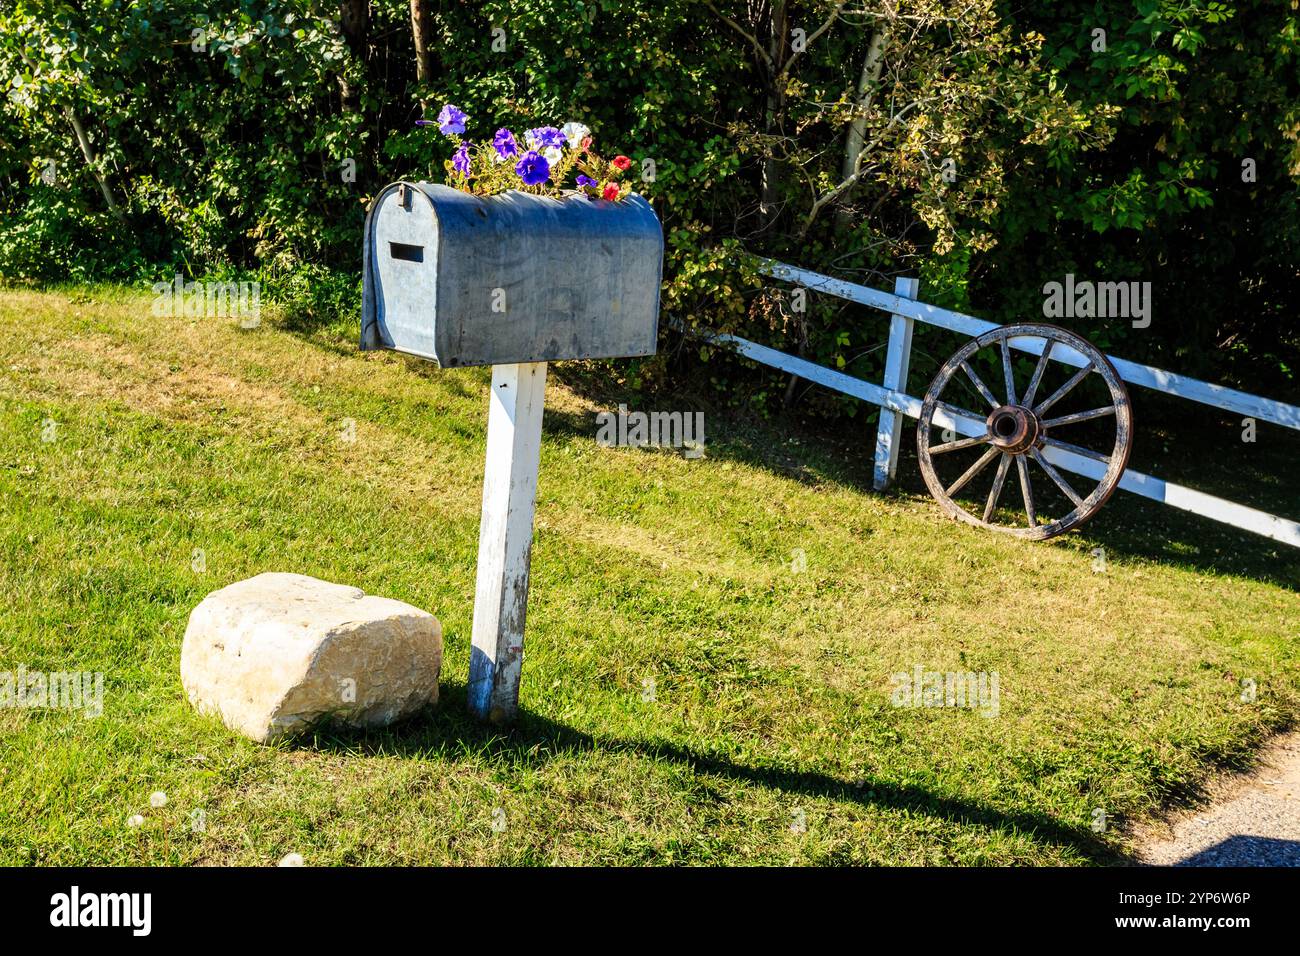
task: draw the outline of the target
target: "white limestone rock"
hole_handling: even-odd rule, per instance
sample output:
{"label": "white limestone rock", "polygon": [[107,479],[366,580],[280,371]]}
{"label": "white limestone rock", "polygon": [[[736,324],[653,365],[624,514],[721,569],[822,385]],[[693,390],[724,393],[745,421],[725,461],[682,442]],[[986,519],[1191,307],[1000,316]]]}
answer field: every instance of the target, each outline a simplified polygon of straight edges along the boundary
{"label": "white limestone rock", "polygon": [[181,652],[181,679],[191,704],[204,713],[218,713],[228,727],[262,743],[297,733],[327,717],[352,726],[375,727],[391,723],[437,701],[442,650],[441,625],[431,614],[400,601],[365,594],[360,589],[290,573],[265,573],[212,592],[192,611]]}

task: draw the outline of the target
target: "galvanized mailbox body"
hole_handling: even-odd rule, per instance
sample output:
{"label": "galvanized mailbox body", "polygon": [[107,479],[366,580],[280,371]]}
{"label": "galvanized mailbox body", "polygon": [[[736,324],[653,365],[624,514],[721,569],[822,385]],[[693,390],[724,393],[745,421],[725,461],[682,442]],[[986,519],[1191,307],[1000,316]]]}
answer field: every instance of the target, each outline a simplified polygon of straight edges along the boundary
{"label": "galvanized mailbox body", "polygon": [[575,196],[561,200],[515,192],[484,198],[433,183],[395,183],[385,188],[372,204],[365,229],[361,349],[387,348],[420,356],[450,367],[649,355],[655,353],[663,246],[662,228],[649,204],[637,194],[617,204]]}

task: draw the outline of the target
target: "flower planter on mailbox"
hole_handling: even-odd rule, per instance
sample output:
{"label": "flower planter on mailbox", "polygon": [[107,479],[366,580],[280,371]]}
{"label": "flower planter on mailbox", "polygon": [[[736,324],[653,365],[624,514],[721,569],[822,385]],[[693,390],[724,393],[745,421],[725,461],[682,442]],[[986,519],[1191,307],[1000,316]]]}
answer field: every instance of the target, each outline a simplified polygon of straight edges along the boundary
{"label": "flower planter on mailbox", "polygon": [[403,183],[387,186],[373,202],[365,227],[361,348],[393,349],[429,359],[445,367],[493,365],[467,701],[474,715],[497,722],[510,721],[517,712],[547,361],[642,356],[656,352],[663,242],[661,226],[649,204],[636,194],[617,202],[594,201],[581,194],[562,200],[513,191],[484,198],[439,185]]}
{"label": "flower planter on mailbox", "polygon": [[663,245],[662,229],[651,207],[640,195],[615,204],[576,196],[560,200],[513,191],[484,198],[441,185],[403,182],[387,186],[374,201],[366,223],[361,349],[388,348],[433,360],[444,367],[510,364],[577,359],[643,356],[655,353]]}

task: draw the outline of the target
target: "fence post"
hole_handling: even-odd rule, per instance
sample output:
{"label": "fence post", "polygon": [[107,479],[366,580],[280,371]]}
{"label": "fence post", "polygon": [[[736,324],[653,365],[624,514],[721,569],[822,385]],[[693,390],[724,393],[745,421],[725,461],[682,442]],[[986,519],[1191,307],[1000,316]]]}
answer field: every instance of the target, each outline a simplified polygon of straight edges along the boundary
{"label": "fence post", "polygon": [[[873,487],[878,491],[886,489],[895,478],[903,417],[892,410],[881,407],[876,439]],[[905,392],[907,386],[914,319],[893,313],[891,320],[885,368],[882,384],[886,389]],[[920,280],[908,277],[897,277],[895,284],[894,294],[902,298],[917,299]]]}

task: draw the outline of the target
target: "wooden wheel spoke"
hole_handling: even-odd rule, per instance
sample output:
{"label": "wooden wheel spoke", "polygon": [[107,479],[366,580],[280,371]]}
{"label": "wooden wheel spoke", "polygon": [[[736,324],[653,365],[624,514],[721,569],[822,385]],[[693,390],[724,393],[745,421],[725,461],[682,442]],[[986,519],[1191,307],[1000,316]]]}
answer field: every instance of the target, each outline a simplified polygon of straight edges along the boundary
{"label": "wooden wheel spoke", "polygon": [[1031,449],[1030,454],[1066,496],[1072,501],[1076,508],[1082,506],[1083,500],[1065,480],[1056,468],[1041,455],[1037,449]]}
{"label": "wooden wheel spoke", "polygon": [[1041,416],[1045,411],[1057,403],[1076,386],[1089,374],[1093,371],[1093,365],[1090,363],[1081,369],[1047,399],[1034,408],[1035,413]]}
{"label": "wooden wheel spoke", "polygon": [[1004,336],[1001,340],[1000,347],[1004,377],[1004,383],[1007,397],[1006,404],[1014,406],[1017,402],[1015,391],[1013,368],[1010,352],[1009,337]]}
{"label": "wooden wheel spoke", "polygon": [[951,486],[945,489],[945,493],[949,498],[961,490],[989,464],[1001,452],[996,448],[990,448]]}
{"label": "wooden wheel spoke", "polygon": [[972,447],[979,444],[986,443],[989,439],[988,434],[980,436],[970,437],[940,444],[941,445],[932,446],[929,450],[932,455],[946,453]]}
{"label": "wooden wheel spoke", "polygon": [[1033,408],[1033,401],[1050,360],[1050,356],[1056,342],[1048,339],[1044,350],[1041,354],[1023,398],[1023,405]]}
{"label": "wooden wheel spoke", "polygon": [[985,415],[941,401],[936,403],[936,410],[941,410],[956,421],[962,418],[972,419],[978,422],[983,422]]}
{"label": "wooden wheel spoke", "polygon": [[995,511],[998,500],[1001,495],[1011,462],[1012,455],[1004,453],[999,463],[992,488],[986,502],[982,520],[987,523]]}
{"label": "wooden wheel spoke", "polygon": [[1030,528],[1036,528],[1038,524],[1036,510],[1028,468],[1027,459],[1023,456],[1016,456],[1016,462],[1018,470],[1018,475],[1026,514]]}
{"label": "wooden wheel spoke", "polygon": [[1107,406],[1071,414],[1048,420],[1043,421],[1043,426],[1048,428],[1091,420],[1102,417],[1116,414],[1115,406]]}
{"label": "wooden wheel spoke", "polygon": [[996,408],[1001,404],[969,364],[963,361],[960,366],[968,377],[976,389],[992,408]]}

